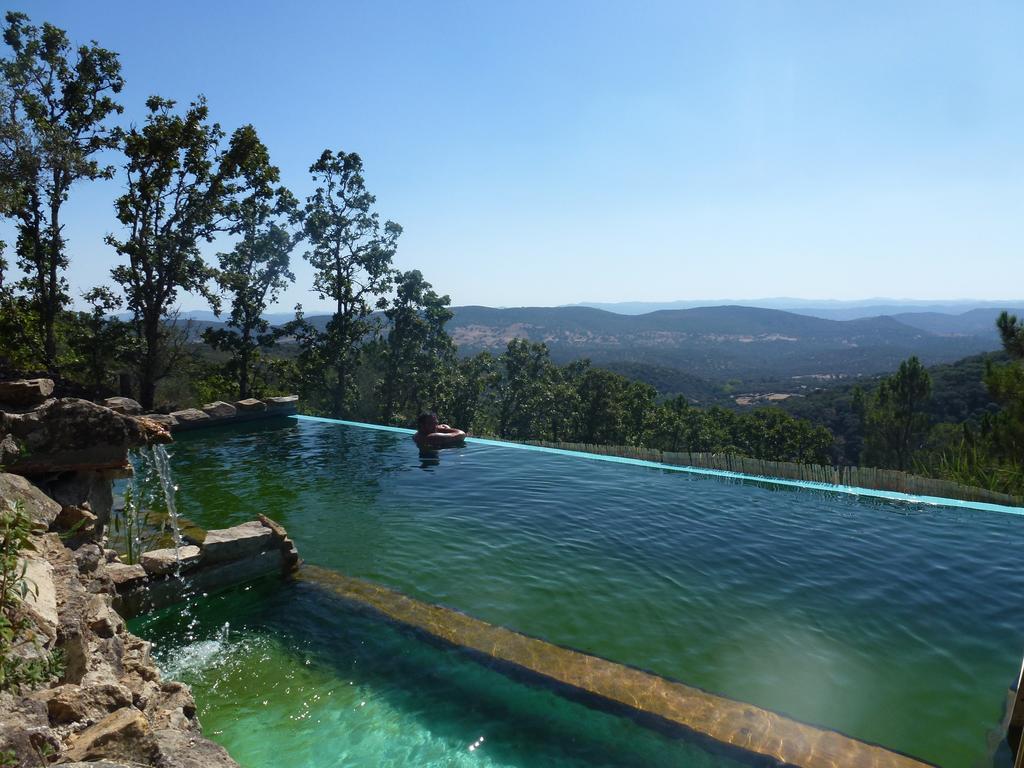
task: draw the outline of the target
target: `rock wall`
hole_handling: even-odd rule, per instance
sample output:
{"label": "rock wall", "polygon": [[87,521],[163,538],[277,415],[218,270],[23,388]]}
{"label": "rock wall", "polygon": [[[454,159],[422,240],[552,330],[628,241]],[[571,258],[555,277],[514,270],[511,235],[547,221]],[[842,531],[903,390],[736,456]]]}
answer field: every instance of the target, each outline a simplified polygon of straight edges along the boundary
{"label": "rock wall", "polygon": [[[167,768],[236,765],[223,748],[203,738],[194,700],[187,685],[162,678],[150,655],[150,643],[127,631],[123,617],[113,608],[117,588],[99,543],[84,542],[75,549],[68,548],[57,532],[34,535],[35,551],[29,556],[27,574],[35,590],[26,599],[33,626],[22,653],[60,653],[63,661],[60,674],[37,689],[0,693],[0,755],[7,753],[5,767],[34,768],[52,762],[87,762],[99,760]],[[37,490],[27,493],[36,505],[46,507]]]}
{"label": "rock wall", "polygon": [[105,549],[103,530],[112,508],[111,479],[129,474],[128,449],[170,440],[168,420],[132,415],[132,401],[100,405],[72,398],[52,399],[53,384],[47,379],[0,383],[0,468],[0,504],[19,502],[33,521],[32,547],[22,553],[29,589],[20,608],[31,624],[19,637],[14,652],[24,658],[60,657],[54,676],[35,686],[0,692],[0,764],[5,768],[33,768],[50,763],[172,768],[236,766],[224,749],[203,737],[191,691],[183,683],[162,679],[150,653],[150,644],[129,632],[119,608],[132,613],[177,601],[188,588],[205,592],[272,572],[286,572],[296,566],[298,554],[283,528],[267,518],[220,531],[208,531],[196,545],[144,553],[139,564],[122,564],[115,552]]}
{"label": "rock wall", "polygon": [[218,401],[206,404],[201,408],[189,408],[166,414],[146,414],[142,416],[142,406],[137,402],[127,397],[110,397],[103,402],[105,406],[121,414],[139,416],[175,432],[230,423],[240,423],[253,420],[288,416],[297,413],[298,398],[297,394],[259,399],[249,398],[230,403]]}

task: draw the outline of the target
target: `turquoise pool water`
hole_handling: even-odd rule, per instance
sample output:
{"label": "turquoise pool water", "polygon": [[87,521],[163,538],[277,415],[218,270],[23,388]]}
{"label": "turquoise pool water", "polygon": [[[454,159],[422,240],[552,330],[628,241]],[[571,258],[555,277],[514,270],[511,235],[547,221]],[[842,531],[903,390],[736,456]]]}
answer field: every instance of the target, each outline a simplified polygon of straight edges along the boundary
{"label": "turquoise pool water", "polygon": [[[444,453],[438,464],[422,463],[408,436],[328,423],[290,422],[286,426],[230,427],[182,436],[172,451],[182,513],[208,528],[243,522],[263,511],[289,528],[305,560],[371,580],[530,634],[650,670],[947,766],[973,766],[988,755],[988,735],[998,726],[1006,688],[1019,667],[1024,625],[1016,606],[1024,581],[1014,557],[1024,518],[1016,515],[875,500],[481,445]],[[310,584],[273,589],[261,601],[234,594],[200,602],[196,630],[178,629],[180,615],[143,627],[144,634],[168,637],[159,651],[195,685],[204,725],[248,767],[276,764],[278,745],[325,744],[342,758],[310,765],[382,765],[384,733],[392,733],[393,765],[446,765],[485,758],[501,765],[721,765],[723,758],[526,686],[344,608]],[[374,694],[355,703],[341,694],[357,688]]]}

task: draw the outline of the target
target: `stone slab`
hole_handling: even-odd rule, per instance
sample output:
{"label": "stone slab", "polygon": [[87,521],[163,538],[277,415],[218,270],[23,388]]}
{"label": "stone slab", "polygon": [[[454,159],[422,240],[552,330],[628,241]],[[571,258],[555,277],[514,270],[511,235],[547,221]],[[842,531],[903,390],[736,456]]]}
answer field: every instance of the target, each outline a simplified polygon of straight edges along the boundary
{"label": "stone slab", "polygon": [[99,759],[120,760],[150,764],[156,754],[156,744],[146,716],[137,709],[126,707],[117,710],[93,725],[74,735],[70,741],[70,746],[63,756],[65,760],[87,762]]}
{"label": "stone slab", "polygon": [[283,574],[285,567],[284,553],[277,549],[269,549],[235,560],[214,563],[204,562],[190,572],[187,579],[163,579],[147,582],[145,586],[140,586],[118,594],[115,605],[119,613],[129,619],[144,613],[182,602],[189,595],[200,593],[210,593],[237,586],[263,577]]}
{"label": "stone slab", "polygon": [[256,520],[224,529],[208,530],[203,542],[202,553],[204,562],[220,562],[239,559],[259,552],[272,544],[273,531]]}
{"label": "stone slab", "polygon": [[263,402],[270,408],[284,408],[297,406],[298,400],[298,395],[292,395],[268,397],[263,399]]}
{"label": "stone slab", "polygon": [[143,411],[141,404],[135,400],[131,398],[120,396],[113,396],[105,399],[102,404],[118,413],[129,415],[140,415]]}
{"label": "stone slab", "polygon": [[211,419],[229,419],[235,417],[237,413],[237,409],[229,403],[222,401],[217,401],[206,404],[202,407],[202,411],[208,415]]}
{"label": "stone slab", "polygon": [[257,413],[265,411],[267,409],[267,405],[260,400],[253,398],[248,398],[234,402],[238,412],[251,413]]}
{"label": "stone slab", "polygon": [[114,584],[119,590],[131,588],[133,586],[146,580],[147,574],[142,565],[137,563],[133,564],[127,564],[114,562],[106,564],[105,571],[111,578]]}
{"label": "stone slab", "polygon": [[40,404],[53,394],[54,388],[54,382],[50,379],[39,378],[35,379],[27,379],[0,381],[0,404],[15,406],[20,408],[29,407]]}
{"label": "stone slab", "polygon": [[28,587],[28,591],[25,596],[25,604],[43,621],[53,630],[52,634],[55,638],[55,631],[59,621],[57,602],[56,588],[53,575],[54,571],[50,563],[43,559],[31,557],[24,560],[25,570],[25,580]]}
{"label": "stone slab", "polygon": [[140,558],[140,562],[146,572],[152,576],[162,576],[174,572],[179,565],[182,571],[189,570],[198,564],[201,554],[200,547],[193,545],[186,545],[177,549],[177,555],[174,547],[149,551],[142,554]]}
{"label": "stone slab", "polygon": [[163,426],[169,429],[177,426],[178,422],[177,418],[171,414],[161,414],[151,413],[144,416],[147,419]]}
{"label": "stone slab", "polygon": [[190,408],[170,413],[176,420],[178,428],[186,428],[210,422],[211,418],[208,414],[201,410],[193,408]]}

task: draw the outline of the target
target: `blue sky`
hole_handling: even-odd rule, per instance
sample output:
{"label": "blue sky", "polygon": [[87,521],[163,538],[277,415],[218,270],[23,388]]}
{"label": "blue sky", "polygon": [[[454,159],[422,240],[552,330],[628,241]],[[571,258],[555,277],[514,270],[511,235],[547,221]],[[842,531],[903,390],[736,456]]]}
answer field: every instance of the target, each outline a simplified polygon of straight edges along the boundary
{"label": "blue sky", "polygon": [[[7,6],[65,27],[76,41],[92,38],[122,54],[126,121],[140,119],[146,95],[155,93],[184,102],[202,92],[225,130],[251,121],[263,137],[287,184],[301,197],[310,192],[307,168],[325,147],[360,152],[381,215],[403,224],[397,267],[419,269],[457,304],[542,305],[590,301],[795,297],[1020,298],[1024,277],[1024,2],[769,2],[372,2],[66,2],[11,3]],[[105,281],[116,256],[101,240],[116,227],[111,207],[121,182],[76,187],[67,208],[73,285],[78,291]],[[295,255],[296,283],[280,304],[318,307],[301,249]],[[200,308],[203,302],[183,297],[184,308]]]}

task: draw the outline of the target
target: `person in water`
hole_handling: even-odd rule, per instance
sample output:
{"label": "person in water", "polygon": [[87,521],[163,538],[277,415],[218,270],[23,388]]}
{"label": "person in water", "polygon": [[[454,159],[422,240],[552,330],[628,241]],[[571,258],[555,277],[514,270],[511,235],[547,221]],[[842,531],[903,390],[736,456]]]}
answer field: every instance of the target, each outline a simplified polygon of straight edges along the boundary
{"label": "person in water", "polygon": [[413,437],[418,447],[422,450],[433,450],[462,445],[466,437],[466,432],[445,424],[439,424],[435,413],[422,413],[417,420],[417,431]]}

